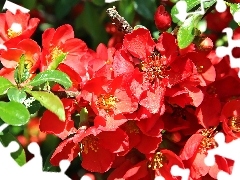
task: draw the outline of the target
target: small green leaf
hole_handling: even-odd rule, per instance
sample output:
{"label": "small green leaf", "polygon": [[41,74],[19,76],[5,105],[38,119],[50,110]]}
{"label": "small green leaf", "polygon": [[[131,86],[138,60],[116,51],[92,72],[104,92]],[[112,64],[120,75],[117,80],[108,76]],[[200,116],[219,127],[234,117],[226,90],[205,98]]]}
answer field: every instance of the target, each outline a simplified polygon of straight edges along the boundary
{"label": "small green leaf", "polygon": [[23,103],[23,102],[26,98],[26,93],[23,91],[16,88],[10,88],[9,90],[8,88],[7,94],[10,101],[14,101],[16,102]]}
{"label": "small green leaf", "polygon": [[10,87],[14,87],[14,86],[9,80],[4,78],[5,77],[0,77],[0,95],[2,95],[6,93],[7,93],[7,91]]}
{"label": "small green leaf", "polygon": [[57,83],[63,86],[64,86],[65,89],[67,89],[72,86],[72,83],[69,77],[64,73],[58,70],[47,70],[38,74],[33,78],[31,82],[29,82],[29,85],[33,86],[37,86],[47,82],[52,81]]}
{"label": "small green leaf", "polygon": [[26,67],[27,65],[25,63],[25,55],[23,54],[20,58],[19,63],[17,67],[14,72],[14,76],[15,82],[19,84],[27,80],[30,76],[30,74],[27,68]]}
{"label": "small green leaf", "polygon": [[58,116],[61,121],[65,121],[65,112],[64,107],[62,102],[59,98],[59,97],[50,92],[38,91],[31,91],[27,90],[25,91],[34,97],[34,98],[40,102],[42,106],[49,110]]}
{"label": "small green leaf", "polygon": [[177,37],[178,43],[180,49],[186,48],[187,46],[191,44],[191,43],[194,39],[195,35],[195,29],[194,29],[196,25],[199,21],[201,19],[202,15],[194,15],[192,16],[191,16],[187,19],[184,22],[180,27],[178,31]]}
{"label": "small green leaf", "polygon": [[47,69],[50,70],[55,70],[61,62],[62,62],[66,59],[67,53],[62,53],[55,58],[54,59],[49,65]]}
{"label": "small green leaf", "polygon": [[80,127],[86,125],[86,124],[88,121],[88,111],[86,107],[84,108],[82,108],[80,112],[80,126],[79,124]]}
{"label": "small green leaf", "polygon": [[0,102],[0,118],[5,122],[8,124],[16,126],[20,126],[25,124],[29,121],[30,117],[30,115],[26,107],[18,102],[11,101],[9,102]]}
{"label": "small green leaf", "polygon": [[25,164],[26,162],[26,157],[25,152],[23,148],[17,140],[12,134],[8,133],[4,133],[3,135],[0,135],[0,142],[4,145],[2,146],[6,147],[8,146],[10,142],[15,141],[19,144],[19,148],[16,152],[12,153],[11,154],[12,158],[16,161],[19,166],[21,166]]}
{"label": "small green leaf", "polygon": [[155,0],[134,0],[134,7],[135,9],[140,15],[149,20],[152,20],[153,21],[154,14],[156,10],[157,6],[156,5]]}

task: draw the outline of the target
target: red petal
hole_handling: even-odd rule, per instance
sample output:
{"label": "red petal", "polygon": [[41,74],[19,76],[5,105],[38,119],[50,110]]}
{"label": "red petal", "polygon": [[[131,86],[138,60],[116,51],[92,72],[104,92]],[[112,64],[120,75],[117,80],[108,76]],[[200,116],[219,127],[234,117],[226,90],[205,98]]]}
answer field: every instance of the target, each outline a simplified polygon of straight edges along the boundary
{"label": "red petal", "polygon": [[40,125],[39,127],[42,132],[45,132],[53,134],[57,136],[62,139],[64,139],[69,135],[76,131],[75,127],[74,126],[74,121],[71,120],[71,113],[74,112],[73,101],[69,99],[62,99],[65,109],[65,112],[67,117],[65,122],[60,121],[58,117],[53,113],[48,110],[45,111],[40,121]]}
{"label": "red petal", "polygon": [[172,34],[164,32],[164,33],[161,34],[158,40],[160,42],[156,44],[156,48],[161,54],[162,55],[167,58],[167,64],[171,64],[176,58],[178,55],[178,48],[177,44],[176,39]]}
{"label": "red petal", "polygon": [[130,61],[130,57],[125,51],[121,50],[120,51],[116,51],[115,55],[114,56],[113,66],[114,72],[114,76],[116,77],[123,74],[129,73],[134,71],[134,67],[132,63]]}
{"label": "red petal", "polygon": [[77,55],[81,55],[88,50],[86,43],[80,39],[74,38],[70,39],[67,39],[63,45],[61,46],[63,50],[63,52],[72,53],[70,54]]}
{"label": "red petal", "polygon": [[200,134],[193,134],[187,141],[182,151],[179,156],[182,160],[187,160],[191,158],[195,153],[198,149],[200,143],[203,138],[204,137]]}
{"label": "red petal", "polygon": [[143,134],[141,137],[141,141],[140,142],[135,148],[137,148],[141,153],[146,154],[154,153],[159,146],[159,145],[162,141],[162,138],[160,137],[153,137],[147,136]]}
{"label": "red petal", "polygon": [[126,133],[122,130],[118,128],[116,130],[112,131],[104,131],[102,132],[98,135],[99,139],[99,145],[100,145],[106,149],[113,153],[116,153],[124,151],[128,149],[128,137]]}
{"label": "red petal", "polygon": [[101,147],[100,147],[95,151],[90,148],[89,148],[87,153],[84,152],[84,150],[81,154],[82,158],[82,164],[81,164],[83,168],[92,172],[104,173],[110,169],[113,162],[115,158],[115,155],[107,150]]}
{"label": "red petal", "polygon": [[199,76],[198,76],[200,80],[200,84],[201,86],[205,86],[215,81],[216,76],[216,72],[214,67],[211,62],[204,54],[200,53],[199,53],[193,52],[195,53],[189,53],[188,56],[193,62],[196,66],[198,70]]}
{"label": "red petal", "polygon": [[55,29],[53,28],[49,28],[45,30],[42,35],[42,44],[43,48],[49,48],[51,46],[51,42],[55,32]]}
{"label": "red petal", "polygon": [[73,142],[73,138],[69,138],[61,143],[60,144],[56,149],[53,154],[50,160],[51,164],[55,166],[59,166],[59,163],[60,161],[65,159],[71,161],[77,156],[80,151],[79,145]]}
{"label": "red petal", "polygon": [[52,44],[55,46],[60,46],[66,42],[66,40],[73,38],[74,38],[74,32],[72,26],[68,24],[67,24],[60,26],[57,28],[52,40]]}
{"label": "red petal", "polygon": [[139,179],[143,178],[148,175],[147,163],[146,161],[142,161],[137,164],[131,167],[132,168],[128,170],[123,177],[123,179]]}
{"label": "red petal", "polygon": [[155,43],[152,38],[150,33],[149,30],[143,28],[139,28],[130,33],[125,35],[124,39],[123,44],[128,51],[134,56],[140,59],[144,59],[152,53],[154,49]]}
{"label": "red petal", "polygon": [[[219,123],[220,118],[221,104],[220,100],[217,97],[208,95],[209,94],[205,94],[204,97],[203,102],[197,108],[195,113],[198,119],[200,125],[201,124],[204,128],[208,128],[211,126],[217,126]],[[209,108],[210,107],[212,108]]]}
{"label": "red petal", "polygon": [[137,125],[145,135],[150,136],[157,137],[161,137],[161,131],[162,131],[164,127],[164,123],[163,122],[159,117],[159,115],[154,115],[150,118],[146,119],[142,119],[138,122],[136,122]]}
{"label": "red petal", "polygon": [[159,112],[161,106],[162,107],[164,105],[163,102],[164,97],[165,89],[164,85],[162,84],[160,88],[160,86],[156,87],[151,93],[150,88],[149,91],[144,91],[146,92],[142,93],[142,100],[138,103],[143,106],[152,113],[154,114]]}

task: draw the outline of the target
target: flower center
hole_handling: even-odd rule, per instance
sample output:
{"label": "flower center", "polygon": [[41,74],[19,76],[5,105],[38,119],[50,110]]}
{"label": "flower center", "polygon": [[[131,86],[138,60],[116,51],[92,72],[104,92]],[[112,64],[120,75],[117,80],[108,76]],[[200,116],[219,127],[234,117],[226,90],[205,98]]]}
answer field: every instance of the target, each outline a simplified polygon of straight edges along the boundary
{"label": "flower center", "polygon": [[216,140],[215,142],[214,137],[217,132],[215,131],[216,129],[216,127],[208,129],[206,129],[202,130],[201,134],[203,135],[201,136],[205,136],[204,137],[201,142],[200,145],[199,149],[200,153],[207,153],[208,150],[217,147]]}
{"label": "flower center", "polygon": [[186,110],[178,106],[173,106],[173,111],[172,116],[175,118],[180,118],[186,120],[187,119],[186,114]]}
{"label": "flower center", "polygon": [[7,31],[8,38],[10,39],[18,36],[21,35],[22,31],[22,27],[21,24],[15,23],[13,23],[9,29]]}
{"label": "flower center", "polygon": [[228,118],[228,124],[227,122],[228,126],[233,130],[231,131],[240,132],[240,117],[236,116],[238,117],[235,116],[233,117]]}
{"label": "flower center", "polygon": [[80,145],[81,153],[83,153],[87,154],[89,151],[90,150],[95,151],[93,152],[97,152],[98,148],[98,139],[99,141],[98,137],[95,137],[94,135],[90,135],[86,137],[81,141]]}
{"label": "flower center", "polygon": [[142,61],[141,63],[142,67],[141,68],[145,75],[146,80],[152,83],[155,79],[159,78],[160,79],[165,78],[167,76],[165,72],[170,70],[170,67],[164,64],[164,60],[159,53],[153,53],[152,55],[148,57],[146,61]]}
{"label": "flower center", "polygon": [[136,134],[140,132],[138,127],[135,123],[134,120],[129,120],[131,121],[127,121],[125,128],[126,126],[126,130],[127,132]]}
{"label": "flower center", "polygon": [[25,62],[26,68],[29,69],[33,66],[33,62],[29,59],[26,59]]}
{"label": "flower center", "polygon": [[117,101],[118,103],[118,101],[117,97],[113,96],[114,95],[105,94],[101,94],[97,99],[96,103],[99,109],[103,109],[107,111],[109,111],[113,109],[113,107],[114,109]]}
{"label": "flower center", "polygon": [[59,56],[68,54],[66,53],[64,53],[60,48],[59,50],[59,46],[58,48],[57,46],[53,48],[51,52],[51,59],[52,61],[56,60]]}
{"label": "flower center", "polygon": [[163,167],[165,163],[167,163],[168,160],[167,159],[161,152],[157,152],[148,164],[148,168],[151,168],[153,170],[159,169],[159,168]]}

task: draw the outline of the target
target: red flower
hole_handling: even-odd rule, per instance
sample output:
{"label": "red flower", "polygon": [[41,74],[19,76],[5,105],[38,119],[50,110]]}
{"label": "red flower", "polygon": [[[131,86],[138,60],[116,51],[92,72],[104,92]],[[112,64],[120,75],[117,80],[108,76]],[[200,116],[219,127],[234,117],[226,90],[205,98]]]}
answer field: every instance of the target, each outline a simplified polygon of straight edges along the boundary
{"label": "red flower", "polygon": [[107,79],[112,79],[113,77],[113,55],[115,52],[115,48],[107,48],[103,43],[99,44],[96,50],[96,53],[92,53],[92,57],[89,61],[88,65],[89,67],[87,68],[91,68],[93,75],[91,76],[95,77],[105,76]]}
{"label": "red flower", "polygon": [[122,178],[125,179],[153,179],[156,177],[161,176],[168,180],[176,180],[180,179],[180,178],[172,176],[170,172],[170,170],[173,165],[177,165],[182,168],[184,168],[184,166],[180,158],[175,154],[171,151],[166,149],[164,149],[154,153],[150,154],[144,158],[140,155],[134,151],[128,155],[126,157],[125,161],[114,170],[110,175],[108,179],[110,180]]}
{"label": "red flower", "polygon": [[62,142],[57,148],[53,154],[50,161],[54,165],[58,165],[62,159],[67,159],[71,161],[76,157],[79,152],[82,159],[82,167],[90,171],[95,172],[103,173],[110,169],[112,165],[115,158],[116,153],[124,151],[128,148],[128,138],[126,134],[120,129],[116,129],[113,131],[103,131],[94,127],[91,127],[86,130],[78,130],[74,137],[68,139]]}
{"label": "red flower", "polygon": [[233,100],[229,102],[228,102],[223,106],[221,114],[223,125],[223,129],[225,133],[233,138],[239,138],[240,136],[240,100]]}
{"label": "red flower", "polygon": [[140,105],[146,108],[152,113],[164,112],[163,100],[165,93],[165,88],[167,87],[171,88],[175,85],[189,78],[193,75],[194,67],[193,63],[190,58],[178,56],[178,50],[177,43],[175,37],[168,33],[163,33],[159,38],[157,43],[154,42],[151,36],[149,31],[146,29],[140,28],[126,35],[123,42],[124,47],[136,58],[140,58],[140,64],[135,64],[139,66],[140,72],[136,69],[132,75],[131,92],[139,99]]}
{"label": "red flower", "polygon": [[[25,61],[24,63],[26,67],[30,73],[35,73],[35,72],[39,66],[40,60],[40,56],[41,50],[38,44],[34,41],[30,39],[24,39],[16,44],[11,48],[9,48],[5,51],[2,52],[0,56],[0,60],[2,64],[4,67],[5,68],[9,70],[8,74],[12,74],[12,77],[9,79],[13,81],[13,74],[10,72],[14,71],[18,64],[22,55],[26,56],[25,57]],[[6,74],[3,74],[4,77],[6,77]]]}
{"label": "red flower", "polygon": [[74,32],[71,26],[67,24],[66,24],[59,27],[55,30],[52,28],[45,30],[42,36],[42,41],[43,49],[41,59],[41,71],[43,71],[49,68],[53,68],[57,62],[59,57],[61,56],[65,56],[64,61],[65,64],[69,66],[77,72],[78,72],[78,67],[82,66],[79,60],[84,53],[88,50],[86,45],[82,40],[75,38],[74,37]]}
{"label": "red flower", "polygon": [[228,163],[225,158],[219,156],[215,156],[216,158],[216,163],[211,167],[206,166],[204,160],[207,155],[207,150],[211,149],[217,146],[217,145],[214,139],[215,132],[215,128],[211,128],[209,129],[199,130],[200,133],[193,134],[187,141],[181,153],[180,152],[180,157],[183,161],[185,167],[190,169],[190,177],[193,179],[197,179],[202,177],[209,173],[210,176],[216,179],[217,175],[220,170],[224,170],[226,172],[230,173],[230,171]]}
{"label": "red flower", "polygon": [[0,25],[1,23],[0,32],[0,44],[3,44],[8,47],[12,47],[13,46],[20,41],[24,39],[28,38],[33,34],[36,29],[38,25],[40,20],[37,18],[30,18],[30,14],[21,12],[20,10],[16,10],[16,12],[14,15],[11,11],[6,11],[6,13],[1,13],[0,16]]}
{"label": "red flower", "polygon": [[[138,108],[138,104],[136,99],[132,96],[130,91],[128,87],[123,86],[123,78],[124,77],[120,76],[112,80],[108,80],[104,77],[97,77],[90,80],[85,85],[82,90],[82,98],[90,103],[92,108],[96,115],[101,117],[96,117],[95,122],[96,126],[102,125],[103,126],[111,125],[115,124],[115,120],[120,122],[120,118],[122,120],[121,122],[123,123],[127,121],[126,117],[124,117],[124,114],[128,114],[134,112]],[[114,128],[112,127],[109,126],[109,128]]]}
{"label": "red flower", "polygon": [[[132,120],[128,121],[120,127],[127,133],[127,134],[129,138],[129,149],[130,151],[133,147],[134,148],[138,149],[141,153],[146,154],[154,153],[157,149],[162,141],[161,132],[163,128],[163,123],[160,121],[156,121],[160,119],[154,117],[154,118],[150,118],[145,120],[146,121],[142,120],[140,122]],[[152,126],[151,128],[151,124],[152,122]],[[124,154],[126,153],[125,151]]]}

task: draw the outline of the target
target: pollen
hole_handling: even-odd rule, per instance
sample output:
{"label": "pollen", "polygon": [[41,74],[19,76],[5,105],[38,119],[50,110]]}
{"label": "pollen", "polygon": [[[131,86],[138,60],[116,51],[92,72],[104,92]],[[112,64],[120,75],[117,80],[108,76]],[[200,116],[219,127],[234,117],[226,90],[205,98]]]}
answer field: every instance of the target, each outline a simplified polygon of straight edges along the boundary
{"label": "pollen", "polygon": [[152,83],[156,78],[161,79],[167,77],[166,72],[170,70],[170,66],[168,66],[164,64],[164,59],[166,58],[160,57],[162,56],[158,53],[153,53],[152,55],[148,57],[146,61],[142,61],[141,64],[141,68],[145,75],[146,80]]}
{"label": "pollen", "polygon": [[204,66],[200,65],[202,66],[197,66],[197,72],[199,73],[203,73]]}
{"label": "pollen", "polygon": [[159,169],[163,167],[165,163],[169,162],[168,161],[166,157],[160,152],[157,152],[148,164],[148,168],[151,168],[153,170]]}
{"label": "pollen", "polygon": [[98,146],[98,139],[99,141],[98,137],[95,137],[94,135],[90,135],[86,137],[81,141],[80,146],[81,153],[83,153],[88,154],[90,150],[95,151],[93,152],[97,152],[99,147]]}
{"label": "pollen", "polygon": [[200,144],[199,149],[200,153],[205,153],[203,154],[207,153],[207,151],[216,147],[217,147],[217,144],[215,140],[214,141],[214,137],[217,132],[215,131],[216,129],[216,127],[208,129],[206,129],[202,130],[201,135],[202,133],[203,138]]}
{"label": "pollen", "polygon": [[67,54],[65,53],[60,49],[59,48],[58,46],[57,46],[53,48],[51,52],[51,60],[53,61],[61,55]]}
{"label": "pollen", "polygon": [[240,133],[240,117],[236,116],[228,118],[228,123],[227,123],[229,128],[231,128],[231,130],[238,133],[239,131]]}
{"label": "pollen", "polygon": [[8,30],[7,29],[7,34],[9,39],[16,37],[22,34],[22,28],[21,24],[15,23],[14,22]]}
{"label": "pollen", "polygon": [[102,94],[97,98],[96,105],[97,105],[99,109],[103,109],[107,111],[110,111],[114,109],[116,105],[116,104],[119,100],[115,96],[107,94]]}

